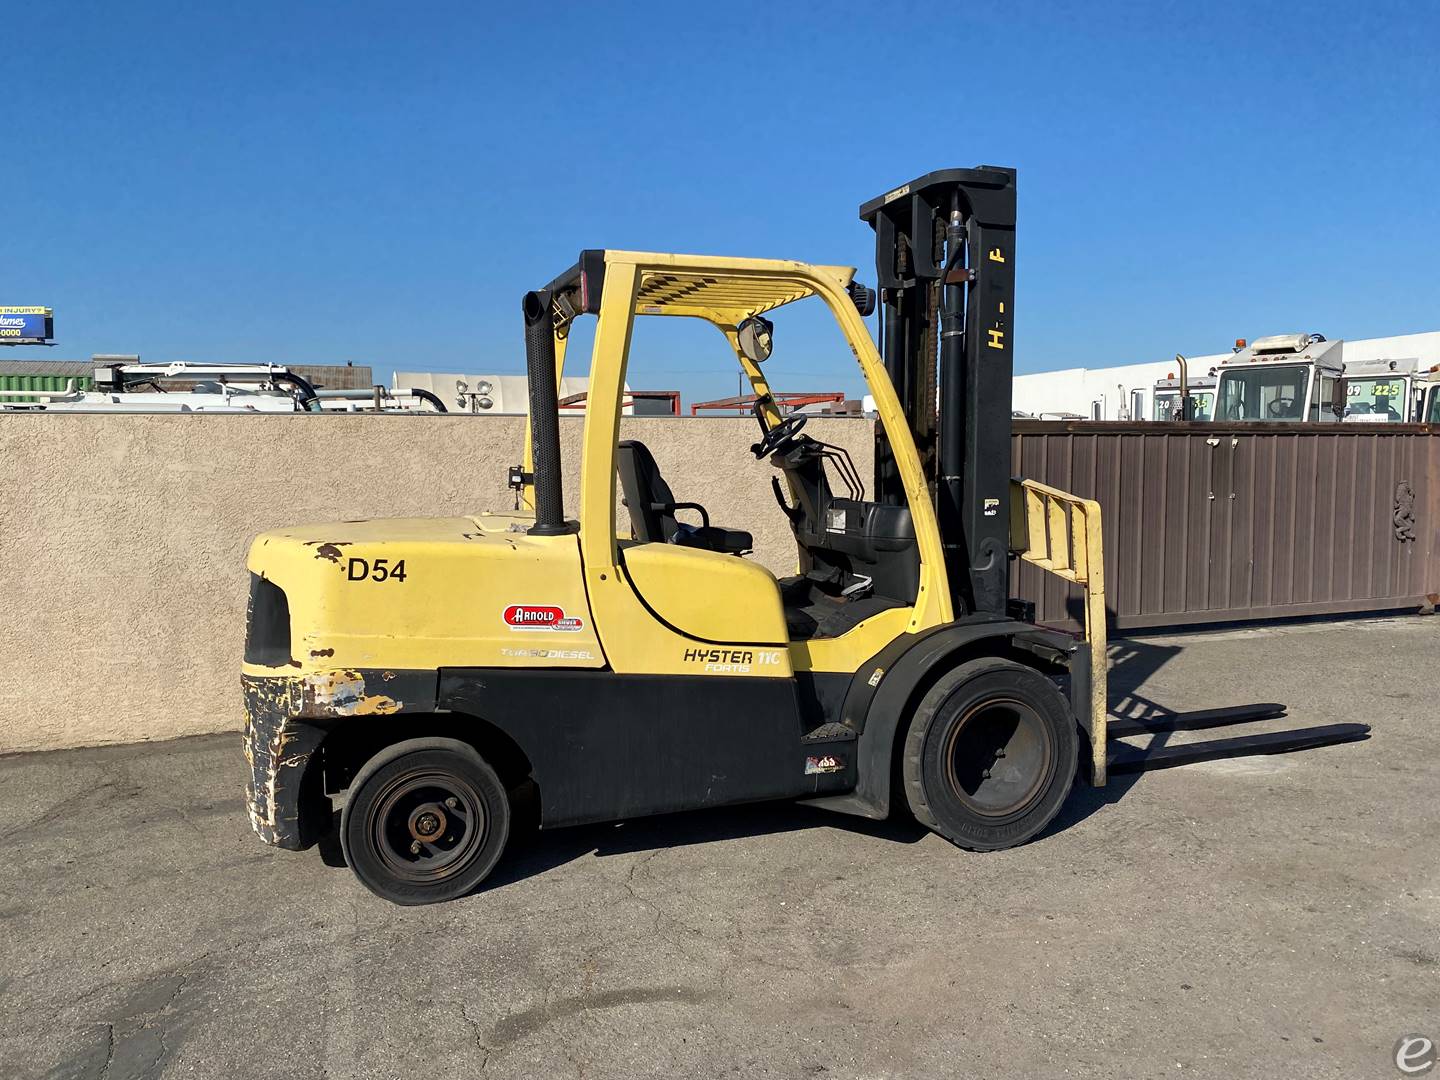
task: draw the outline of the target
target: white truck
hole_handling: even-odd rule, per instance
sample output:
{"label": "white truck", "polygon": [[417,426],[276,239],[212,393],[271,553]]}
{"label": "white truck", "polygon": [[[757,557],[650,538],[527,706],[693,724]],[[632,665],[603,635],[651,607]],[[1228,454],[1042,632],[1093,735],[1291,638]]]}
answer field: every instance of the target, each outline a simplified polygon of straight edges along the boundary
{"label": "white truck", "polygon": [[1418,358],[1377,359],[1346,362],[1344,369],[1344,391],[1343,422],[1380,423],[1423,422],[1424,406]]}
{"label": "white truck", "polygon": [[1259,338],[1217,364],[1215,419],[1222,422],[1249,421],[1291,423],[1340,421],[1344,403],[1339,390],[1344,375],[1343,341],[1328,341],[1319,334],[1291,334]]}
{"label": "white truck", "polygon": [[[1156,381],[1152,396],[1152,421],[1174,421],[1182,419],[1182,396],[1181,379],[1172,374]],[[1192,403],[1191,420],[1200,422],[1213,420],[1216,380],[1212,374],[1188,378],[1188,390]]]}
{"label": "white truck", "polygon": [[409,388],[394,390],[381,386],[352,389],[317,390],[302,376],[282,365],[256,364],[139,363],[136,358],[97,356],[93,389],[79,390],[72,379],[65,391],[39,392],[32,389],[0,391],[0,412],[159,413],[257,413],[447,411],[441,399],[426,390]]}
{"label": "white truck", "polygon": [[1416,420],[1421,423],[1440,424],[1440,364],[1418,373],[1416,380]]}

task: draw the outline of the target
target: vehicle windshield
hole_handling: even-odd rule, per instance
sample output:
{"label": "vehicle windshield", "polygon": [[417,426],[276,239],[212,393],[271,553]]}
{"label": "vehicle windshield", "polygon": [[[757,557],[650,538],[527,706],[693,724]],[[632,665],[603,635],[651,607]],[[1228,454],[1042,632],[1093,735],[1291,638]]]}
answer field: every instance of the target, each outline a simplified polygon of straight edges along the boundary
{"label": "vehicle windshield", "polygon": [[1264,420],[1269,421],[1303,421],[1311,365],[1257,364],[1220,373],[1218,387],[1219,397],[1217,419],[1224,421]]}
{"label": "vehicle windshield", "polygon": [[[1180,395],[1178,391],[1162,391],[1154,394],[1153,419],[1159,421],[1180,420]],[[1197,421],[1208,421],[1212,418],[1214,403],[1214,392],[1209,390],[1191,392],[1193,419]]]}
{"label": "vehicle windshield", "polygon": [[1375,378],[1352,378],[1347,380],[1344,418],[1374,422],[1400,422],[1404,421],[1408,395],[1406,391],[1407,379],[1392,376]]}
{"label": "vehicle windshield", "polygon": [[1425,423],[1440,423],[1440,387],[1431,387],[1427,392],[1427,407],[1425,413]]}

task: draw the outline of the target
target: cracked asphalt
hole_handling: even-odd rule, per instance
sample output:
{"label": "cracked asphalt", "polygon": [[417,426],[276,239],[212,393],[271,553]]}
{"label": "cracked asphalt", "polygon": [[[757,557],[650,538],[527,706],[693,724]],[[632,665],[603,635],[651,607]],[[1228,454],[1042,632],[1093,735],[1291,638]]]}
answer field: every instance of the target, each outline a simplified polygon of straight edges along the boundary
{"label": "cracked asphalt", "polygon": [[1104,793],[1078,792],[1049,833],[1018,851],[966,854],[906,822],[871,823],[775,804],[547,833],[509,854],[484,892],[441,908],[397,909],[369,895],[327,853],[271,851],[250,833],[240,797],[244,768],[238,735],[0,758],[0,1078],[287,1077],[905,1077],[1392,1076],[1395,1040],[1413,1030],[1440,1040],[1440,790],[1435,700],[1440,619],[1412,618],[1117,642],[1111,708],[1125,716],[1277,700],[1293,726],[1359,720],[1375,725],[1371,740],[1288,756],[1218,761],[1116,780]]}

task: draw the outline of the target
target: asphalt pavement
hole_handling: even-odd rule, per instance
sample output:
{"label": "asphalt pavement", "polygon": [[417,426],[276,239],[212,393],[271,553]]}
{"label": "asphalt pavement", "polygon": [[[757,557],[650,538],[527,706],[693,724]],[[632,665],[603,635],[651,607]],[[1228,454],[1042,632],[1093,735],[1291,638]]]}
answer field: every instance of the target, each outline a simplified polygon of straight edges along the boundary
{"label": "asphalt pavement", "polygon": [[872,823],[784,804],[658,818],[535,836],[508,856],[483,892],[446,906],[401,910],[370,895],[328,851],[272,851],[251,834],[240,795],[245,768],[238,735],[0,758],[0,1080],[163,1077],[807,1077],[1396,1077],[1395,1041],[1414,1031],[1440,1042],[1440,728],[1437,724],[1440,618],[1411,618],[1161,637],[1115,643],[1112,709],[1132,716],[1270,701],[1286,704],[1289,717],[1242,731],[1353,721],[1374,725],[1370,740],[1291,755],[1217,761],[1116,779],[1104,792],[1079,791],[1047,834],[1016,851],[967,854],[906,821]]}

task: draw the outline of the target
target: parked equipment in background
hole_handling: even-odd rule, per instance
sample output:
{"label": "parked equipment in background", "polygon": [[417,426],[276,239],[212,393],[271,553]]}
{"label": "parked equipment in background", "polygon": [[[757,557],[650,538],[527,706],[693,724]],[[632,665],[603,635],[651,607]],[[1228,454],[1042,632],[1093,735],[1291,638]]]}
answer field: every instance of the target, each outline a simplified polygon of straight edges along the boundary
{"label": "parked equipment in background", "polygon": [[[508,471],[525,509],[453,518],[352,521],[266,532],[250,548],[251,593],[244,663],[249,811],[254,829],[272,845],[303,848],[331,826],[331,796],[346,792],[339,837],[348,862],[365,886],[396,903],[417,904],[464,896],[495,867],[521,810],[545,828],[783,797],[876,819],[902,808],[959,846],[983,851],[1019,845],[1046,828],[1082,774],[1103,785],[1107,766],[1105,601],[1099,505],[1009,474],[1016,174],[986,166],[930,173],[864,204],[859,213],[875,232],[881,326],[878,350],[863,321],[878,299],[846,266],[587,249],[573,266],[523,300],[531,417],[524,461]],[[712,521],[695,491],[673,492],[645,444],[619,438],[624,375],[634,323],[639,317],[697,318],[725,336],[754,395],[755,457],[772,465],[771,491],[794,536],[800,573],[781,579],[746,559],[751,533]],[[862,479],[844,451],[806,434],[807,413],[782,414],[765,370],[784,370],[771,317],[805,300],[829,310],[878,409],[875,475]],[[565,514],[558,392],[574,324],[596,316],[584,426],[578,521]],[[1038,626],[1007,595],[1011,555],[1081,588],[1086,630],[1082,638]],[[1289,748],[1364,736],[1363,724],[1291,734]],[[629,517],[629,538],[616,526],[617,493]],[[744,472],[739,463],[714,462],[717,477]]]}
{"label": "parked equipment in background", "polygon": [[378,384],[370,388],[353,388],[316,391],[316,397],[323,411],[376,412],[431,411],[441,413],[449,411],[443,401],[436,395],[425,389],[416,387],[394,390]]}
{"label": "parked equipment in background", "polygon": [[68,379],[63,388],[26,386],[0,389],[0,410],[12,412],[254,413],[341,412],[447,412],[444,402],[424,388],[391,389],[381,386],[318,389],[303,375],[289,367],[271,364],[140,363],[138,357],[94,356],[93,377],[78,388],[76,378]]}
{"label": "parked equipment in background", "polygon": [[0,408],[9,411],[78,412],[276,412],[319,411],[315,389],[305,378],[280,365],[214,365],[189,363],[143,364],[136,358],[97,355],[91,389],[81,390],[68,387],[65,392],[38,395],[38,400],[7,402],[0,397]]}
{"label": "parked equipment in background", "polygon": [[1342,422],[1358,423],[1393,423],[1420,422],[1425,404],[1420,400],[1418,362],[1416,358],[1403,359],[1380,359],[1346,362],[1344,366]]}
{"label": "parked equipment in background", "polygon": [[1152,421],[1178,421],[1184,419],[1201,422],[1213,419],[1216,380],[1212,373],[1188,377],[1189,416],[1184,413],[1181,379],[1172,374],[1156,381],[1153,392]]}
{"label": "parked equipment in background", "polygon": [[1220,421],[1309,422],[1338,422],[1344,409],[1339,387],[1343,372],[1343,341],[1328,341],[1320,334],[1290,334],[1260,338],[1248,344],[1216,366],[1217,381],[1215,418]]}
{"label": "parked equipment in background", "polygon": [[1432,424],[1440,424],[1440,365],[1436,365],[1416,375],[1416,422]]}

